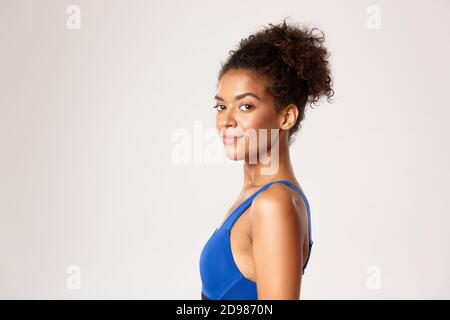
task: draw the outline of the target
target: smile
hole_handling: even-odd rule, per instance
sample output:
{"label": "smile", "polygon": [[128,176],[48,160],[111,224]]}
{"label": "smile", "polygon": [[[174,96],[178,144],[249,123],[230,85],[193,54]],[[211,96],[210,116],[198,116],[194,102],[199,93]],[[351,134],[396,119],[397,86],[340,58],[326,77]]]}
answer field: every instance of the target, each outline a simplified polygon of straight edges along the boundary
{"label": "smile", "polygon": [[242,138],[244,136],[223,136],[223,142],[225,145],[236,144],[238,140]]}

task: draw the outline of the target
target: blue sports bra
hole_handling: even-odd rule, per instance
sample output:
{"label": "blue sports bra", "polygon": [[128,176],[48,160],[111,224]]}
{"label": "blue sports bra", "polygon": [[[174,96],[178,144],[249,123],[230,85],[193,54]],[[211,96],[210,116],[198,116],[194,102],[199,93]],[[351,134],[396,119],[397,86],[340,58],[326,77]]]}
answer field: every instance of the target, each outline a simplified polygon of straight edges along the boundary
{"label": "blue sports bra", "polygon": [[235,263],[232,253],[230,242],[230,235],[232,227],[239,218],[251,204],[254,198],[261,192],[265,190],[275,183],[282,183],[294,189],[300,194],[304,201],[307,210],[308,220],[309,246],[309,253],[303,268],[302,273],[303,275],[309,260],[313,243],[311,233],[311,228],[310,209],[309,204],[303,192],[293,184],[286,180],[280,180],[271,182],[265,185],[244,201],[229,215],[220,227],[216,229],[205,245],[200,256],[200,273],[202,284],[201,299],[206,300],[257,300],[257,292],[256,283],[244,277]]}

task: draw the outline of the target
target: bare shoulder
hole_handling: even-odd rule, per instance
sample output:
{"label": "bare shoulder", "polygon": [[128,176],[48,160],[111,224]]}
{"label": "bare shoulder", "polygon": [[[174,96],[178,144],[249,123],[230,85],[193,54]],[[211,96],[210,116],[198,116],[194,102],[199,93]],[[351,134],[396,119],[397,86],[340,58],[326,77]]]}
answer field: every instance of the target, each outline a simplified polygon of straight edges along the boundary
{"label": "bare shoulder", "polygon": [[250,208],[250,223],[253,225],[257,225],[258,223],[270,226],[275,224],[282,225],[302,224],[306,213],[306,209],[303,200],[298,193],[290,187],[283,184],[275,183],[255,197]]}

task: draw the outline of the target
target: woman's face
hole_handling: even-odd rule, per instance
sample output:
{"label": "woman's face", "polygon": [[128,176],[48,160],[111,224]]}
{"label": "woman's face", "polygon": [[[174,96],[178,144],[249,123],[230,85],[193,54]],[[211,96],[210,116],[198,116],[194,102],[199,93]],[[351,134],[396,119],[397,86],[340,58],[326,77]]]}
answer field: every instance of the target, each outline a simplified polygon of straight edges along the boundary
{"label": "woman's face", "polygon": [[217,87],[217,93],[215,97],[216,119],[216,128],[218,133],[223,141],[227,158],[234,160],[260,159],[255,157],[260,154],[262,147],[266,150],[270,150],[279,135],[269,129],[279,129],[280,115],[276,112],[273,97],[267,93],[265,88],[266,82],[262,79],[258,79],[251,75],[248,71],[231,69],[222,76]]}

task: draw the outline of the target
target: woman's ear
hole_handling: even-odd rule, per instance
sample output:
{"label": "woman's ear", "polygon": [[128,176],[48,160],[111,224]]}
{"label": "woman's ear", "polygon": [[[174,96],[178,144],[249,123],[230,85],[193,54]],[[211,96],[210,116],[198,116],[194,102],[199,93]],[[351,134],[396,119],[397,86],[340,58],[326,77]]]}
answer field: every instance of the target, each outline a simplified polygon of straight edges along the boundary
{"label": "woman's ear", "polygon": [[297,120],[298,116],[298,109],[296,105],[294,104],[290,104],[284,108],[281,113],[281,119],[280,128],[284,130],[288,130],[294,126]]}

